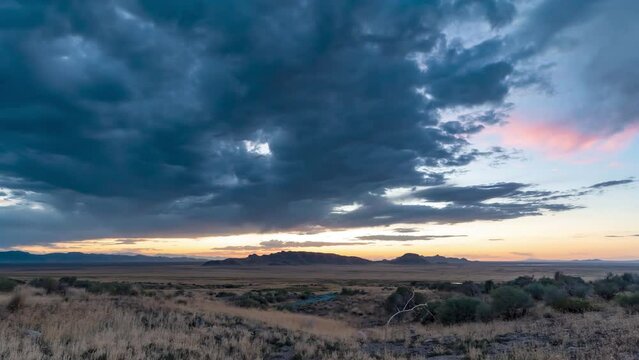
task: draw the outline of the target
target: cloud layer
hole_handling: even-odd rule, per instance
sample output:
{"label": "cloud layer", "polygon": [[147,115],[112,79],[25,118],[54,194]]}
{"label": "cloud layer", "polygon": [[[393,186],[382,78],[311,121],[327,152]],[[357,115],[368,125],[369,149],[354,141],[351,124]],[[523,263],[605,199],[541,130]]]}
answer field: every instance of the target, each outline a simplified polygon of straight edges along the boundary
{"label": "cloud layer", "polygon": [[[573,208],[538,196],[528,201],[521,184],[498,184],[466,189],[446,187],[445,173],[487,154],[470,147],[468,136],[503,120],[504,101],[511,90],[534,83],[521,69],[522,61],[545,50],[555,31],[561,31],[571,14],[562,14],[561,22],[526,40],[503,37],[498,30],[512,23],[518,12],[508,1],[280,1],[220,2],[196,0],[117,0],[111,1],[5,2],[0,11],[0,111],[0,245],[10,245],[104,237],[187,236],[255,231],[296,230],[405,223],[498,220]],[[448,25],[479,20],[491,29],[487,39],[469,46],[446,35]],[[402,187],[426,188],[416,196],[429,201],[450,201],[446,207],[400,204],[384,196],[385,190]],[[442,111],[462,109],[476,115],[443,121]],[[518,202],[488,204],[484,200],[516,194]],[[335,207],[357,204],[355,211],[335,212]]]}

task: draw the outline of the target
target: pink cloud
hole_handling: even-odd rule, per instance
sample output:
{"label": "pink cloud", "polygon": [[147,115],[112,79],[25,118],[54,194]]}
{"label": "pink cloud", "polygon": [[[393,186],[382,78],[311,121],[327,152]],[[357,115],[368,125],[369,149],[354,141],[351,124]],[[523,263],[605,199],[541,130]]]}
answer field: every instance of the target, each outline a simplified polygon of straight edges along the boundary
{"label": "pink cloud", "polygon": [[614,134],[603,134],[585,133],[573,127],[556,123],[527,121],[516,119],[510,119],[508,123],[502,126],[487,129],[487,135],[494,134],[500,137],[504,145],[513,147],[537,150],[551,157],[559,157],[591,151],[600,152],[615,152],[627,147],[639,132],[639,126],[632,126]]}

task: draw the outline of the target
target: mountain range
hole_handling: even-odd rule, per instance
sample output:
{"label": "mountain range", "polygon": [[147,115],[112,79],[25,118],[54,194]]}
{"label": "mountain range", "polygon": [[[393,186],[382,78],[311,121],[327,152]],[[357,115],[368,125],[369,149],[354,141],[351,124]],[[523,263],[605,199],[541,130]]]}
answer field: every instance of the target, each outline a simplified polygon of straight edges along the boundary
{"label": "mountain range", "polygon": [[450,258],[437,255],[435,256],[423,256],[416,254],[409,253],[391,260],[373,261],[358,257],[352,256],[344,256],[335,254],[294,251],[283,251],[275,253],[262,255],[253,254],[243,258],[232,258],[221,260],[212,260],[205,263],[204,266],[223,266],[266,265],[363,265],[377,263],[404,265],[448,264],[461,264],[470,262],[466,259],[462,258]]}
{"label": "mountain range", "polygon": [[155,263],[178,262],[200,262],[203,260],[194,258],[178,257],[148,256],[144,255],[127,255],[105,254],[92,254],[77,252],[40,254],[36,254],[20,251],[5,251],[0,253],[0,264],[93,264],[98,263],[102,264],[111,263]]}
{"label": "mountain range", "polygon": [[[222,260],[213,260],[207,261],[202,265],[209,266],[240,266],[263,265],[360,265],[375,264],[416,265],[441,264],[461,264],[470,262],[464,258],[452,258],[440,256],[426,256],[410,253],[405,254],[397,258],[389,260],[374,261],[354,256],[345,256],[336,254],[296,251],[283,251],[265,255],[252,254],[244,258],[230,258]],[[28,264],[32,265],[43,264],[104,264],[163,263],[176,262],[202,263],[202,259],[179,257],[109,254],[91,254],[78,252],[39,254],[34,254],[22,251],[5,251],[0,253],[0,264]]]}

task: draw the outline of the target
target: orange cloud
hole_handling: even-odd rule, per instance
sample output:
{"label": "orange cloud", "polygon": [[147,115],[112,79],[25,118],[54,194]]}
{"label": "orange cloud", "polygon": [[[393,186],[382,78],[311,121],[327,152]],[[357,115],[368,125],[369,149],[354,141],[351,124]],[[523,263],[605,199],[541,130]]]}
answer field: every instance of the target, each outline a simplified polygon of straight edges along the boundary
{"label": "orange cloud", "polygon": [[501,137],[503,143],[508,146],[538,150],[552,157],[559,157],[586,151],[596,151],[615,152],[627,147],[639,132],[639,126],[629,127],[620,132],[613,134],[596,134],[586,133],[566,125],[553,123],[524,121],[519,119],[510,119],[508,123],[502,126],[489,129],[487,133],[494,133]]}

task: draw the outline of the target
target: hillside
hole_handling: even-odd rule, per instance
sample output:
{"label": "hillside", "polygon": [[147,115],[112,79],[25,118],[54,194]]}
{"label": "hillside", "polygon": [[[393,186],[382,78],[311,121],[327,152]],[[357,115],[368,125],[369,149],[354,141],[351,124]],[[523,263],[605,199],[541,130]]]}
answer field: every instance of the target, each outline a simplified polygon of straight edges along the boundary
{"label": "hillside", "polygon": [[442,264],[460,264],[470,262],[464,258],[450,258],[437,255],[435,256],[424,256],[409,253],[392,260],[373,261],[353,256],[344,256],[336,254],[292,251],[283,251],[265,255],[258,255],[254,254],[244,258],[231,258],[223,260],[214,260],[206,262],[204,266],[222,266],[227,265],[231,266],[258,265],[319,265],[323,264],[336,265],[362,265],[376,263],[381,263],[401,265]]}
{"label": "hillside", "polygon": [[39,254],[33,254],[21,251],[6,251],[0,253],[0,264],[71,264],[75,263],[80,264],[109,263],[151,263],[174,262],[192,262],[201,261],[200,259],[176,257],[148,256],[142,255],[126,255],[104,254],[90,254],[77,252],[61,253]]}
{"label": "hillside", "polygon": [[464,258],[454,258],[441,256],[437,255],[433,256],[423,256],[418,254],[412,253],[407,253],[395,259],[383,261],[386,263],[401,265],[444,264],[461,264],[471,262]]}
{"label": "hillside", "polygon": [[209,261],[204,264],[206,266],[232,265],[317,265],[321,264],[342,265],[361,265],[371,263],[370,260],[352,256],[345,256],[327,253],[302,252],[292,251],[283,251],[275,253],[262,255],[252,254],[245,258],[231,258],[223,260],[215,260]]}

